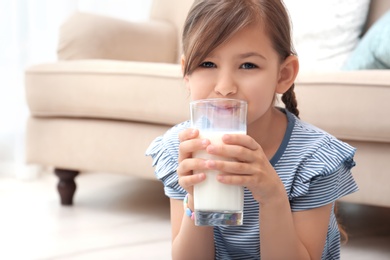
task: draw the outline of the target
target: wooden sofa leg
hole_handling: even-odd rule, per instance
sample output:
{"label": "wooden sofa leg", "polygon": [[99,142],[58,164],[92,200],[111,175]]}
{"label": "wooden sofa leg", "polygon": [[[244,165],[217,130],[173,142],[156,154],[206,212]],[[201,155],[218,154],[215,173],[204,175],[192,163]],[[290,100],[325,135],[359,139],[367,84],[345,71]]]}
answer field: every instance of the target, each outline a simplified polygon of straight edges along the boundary
{"label": "wooden sofa leg", "polygon": [[61,201],[61,205],[65,205],[68,206],[73,204],[73,197],[75,193],[76,189],[76,184],[74,180],[75,178],[79,173],[80,172],[72,170],[60,169],[56,168],[54,171],[57,176],[59,177],[59,181],[57,187],[60,197]]}

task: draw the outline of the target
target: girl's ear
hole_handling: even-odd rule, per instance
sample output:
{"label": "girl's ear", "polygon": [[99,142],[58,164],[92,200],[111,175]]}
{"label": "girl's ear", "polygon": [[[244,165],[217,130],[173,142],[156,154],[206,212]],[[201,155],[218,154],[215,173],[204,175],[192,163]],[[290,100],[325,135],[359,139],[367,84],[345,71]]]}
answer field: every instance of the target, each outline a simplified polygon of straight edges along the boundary
{"label": "girl's ear", "polygon": [[281,64],[280,69],[277,87],[276,88],[276,93],[281,94],[285,93],[293,84],[297,76],[299,69],[299,63],[298,59],[296,55],[290,55],[290,56],[286,58],[284,62]]}
{"label": "girl's ear", "polygon": [[[181,66],[182,74],[184,74],[185,58],[185,57],[182,53],[181,58]],[[184,75],[184,80],[187,84],[188,80],[188,76],[186,75]]]}

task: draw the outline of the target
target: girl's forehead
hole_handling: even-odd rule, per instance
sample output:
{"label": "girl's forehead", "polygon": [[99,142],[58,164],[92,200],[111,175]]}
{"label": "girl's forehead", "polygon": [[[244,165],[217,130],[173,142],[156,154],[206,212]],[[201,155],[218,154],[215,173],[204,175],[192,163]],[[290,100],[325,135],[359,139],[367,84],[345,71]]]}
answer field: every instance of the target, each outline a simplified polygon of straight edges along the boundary
{"label": "girl's forehead", "polygon": [[242,52],[249,53],[269,52],[273,50],[272,42],[270,38],[266,32],[263,27],[257,24],[252,24],[245,27],[234,33],[224,42],[217,46],[214,46],[213,50],[207,56],[215,55],[215,52],[224,49],[230,49],[226,47],[238,46],[242,51]]}
{"label": "girl's forehead", "polygon": [[[252,23],[248,24],[241,28],[237,28],[237,30],[235,31],[230,32],[229,34],[223,35],[224,32],[216,31],[216,35],[221,34],[221,39],[223,36],[225,40],[218,45],[218,46],[226,44],[227,44],[232,41],[244,41],[249,40],[249,39],[253,41],[263,39],[269,39],[269,36],[267,32],[260,22],[255,22],[257,23]],[[199,37],[199,39],[203,39],[206,43],[209,39],[206,34],[202,36],[204,37]]]}

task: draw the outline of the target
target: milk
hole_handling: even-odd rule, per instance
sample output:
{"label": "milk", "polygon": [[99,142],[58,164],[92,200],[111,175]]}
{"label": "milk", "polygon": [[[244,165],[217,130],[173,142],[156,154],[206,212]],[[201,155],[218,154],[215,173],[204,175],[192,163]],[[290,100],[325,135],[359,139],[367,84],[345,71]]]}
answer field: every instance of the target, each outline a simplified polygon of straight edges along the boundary
{"label": "milk", "polygon": [[[207,170],[203,171],[195,171],[194,174],[201,172],[206,173],[206,179],[201,183],[194,186],[194,207],[195,211],[220,212],[242,212],[243,208],[243,187],[234,185],[229,185],[219,182],[216,177],[221,172],[214,170]],[[200,138],[210,140],[211,143],[217,145],[223,143],[222,138],[223,134],[245,134],[245,132],[218,132],[206,131],[200,133]],[[209,154],[204,150],[194,152],[193,157],[214,160],[234,161],[230,158],[226,158]]]}

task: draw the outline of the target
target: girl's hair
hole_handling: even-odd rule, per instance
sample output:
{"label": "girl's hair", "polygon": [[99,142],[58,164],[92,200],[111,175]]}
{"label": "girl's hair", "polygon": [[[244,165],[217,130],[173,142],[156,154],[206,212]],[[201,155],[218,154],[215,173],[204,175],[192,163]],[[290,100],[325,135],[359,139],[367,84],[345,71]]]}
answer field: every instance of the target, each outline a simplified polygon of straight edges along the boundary
{"label": "girl's hair", "polygon": [[[291,55],[296,55],[291,38],[290,20],[287,12],[282,0],[195,0],[185,22],[182,38],[183,48],[183,53],[185,57],[185,62],[183,71],[184,75],[190,75],[207,56],[216,48],[220,45],[225,42],[237,32],[247,26],[254,23],[260,23],[263,27],[270,38],[274,48],[279,55],[281,62]],[[293,84],[282,96],[282,100],[288,110],[297,116],[299,116]]]}

